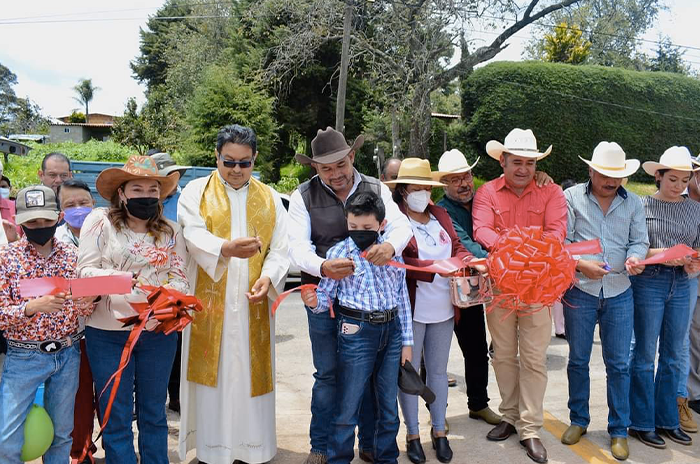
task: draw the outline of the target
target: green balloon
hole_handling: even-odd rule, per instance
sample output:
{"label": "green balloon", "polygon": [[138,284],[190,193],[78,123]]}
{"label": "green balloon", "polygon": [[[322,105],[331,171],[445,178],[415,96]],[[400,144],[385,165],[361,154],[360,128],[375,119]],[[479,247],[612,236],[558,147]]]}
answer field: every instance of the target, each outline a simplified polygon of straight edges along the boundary
{"label": "green balloon", "polygon": [[24,443],[21,454],[21,460],[25,462],[34,460],[44,455],[51,445],[54,437],[54,429],[52,421],[46,410],[41,406],[34,404],[25,421],[24,428]]}

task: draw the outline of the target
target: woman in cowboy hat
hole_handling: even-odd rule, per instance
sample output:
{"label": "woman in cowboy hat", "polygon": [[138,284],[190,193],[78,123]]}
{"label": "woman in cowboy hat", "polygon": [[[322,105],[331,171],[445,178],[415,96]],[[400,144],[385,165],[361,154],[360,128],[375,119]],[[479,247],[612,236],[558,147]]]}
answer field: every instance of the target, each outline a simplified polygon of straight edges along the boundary
{"label": "woman in cowboy hat", "polygon": [[[659,433],[680,444],[691,445],[693,440],[681,430],[676,395],[680,373],[680,354],[689,319],[689,292],[688,273],[696,272],[699,268],[698,261],[682,258],[668,261],[660,265],[648,265],[640,275],[631,277],[635,304],[634,323],[635,343],[631,364],[630,404],[636,406],[631,408],[630,434],[649,446],[664,449],[666,445]],[[694,168],[688,148],[674,146],[665,151],[658,162],[645,162],[642,166],[646,173],[655,177],[658,190],[654,195],[643,198],[650,245],[648,257],[654,256],[677,244],[685,244],[695,249],[700,250],[700,204],[682,195],[690,180]],[[658,368],[655,376],[654,364],[657,352],[658,341]]]}
{"label": "woman in cowboy hat", "polygon": [[[452,336],[456,308],[452,305],[448,278],[431,273],[419,272],[408,270],[407,281],[413,313],[414,335],[413,365],[419,365],[423,354],[427,373],[427,385],[436,395],[436,400],[430,406],[432,430],[431,439],[439,461],[444,463],[452,460],[452,453],[445,431],[445,416],[447,403],[448,381],[446,370]],[[436,180],[443,174],[431,171],[429,161],[416,158],[406,158],[401,164],[397,179],[385,183],[395,185],[393,197],[402,212],[408,216],[414,235],[403,252],[403,257],[407,264],[419,266],[430,265],[433,261],[455,257],[467,258],[474,256],[465,249],[456,233],[449,215],[445,209],[430,203],[431,187],[444,185]],[[426,459],[420,441],[418,425],[418,397],[400,392],[399,397],[407,429],[407,452],[412,463],[423,463]]]}
{"label": "woman in cowboy hat", "polygon": [[[131,294],[103,296],[87,323],[86,332],[87,352],[94,379],[96,392],[102,392],[110,377],[117,369],[131,328],[123,326],[119,319],[135,315],[130,303],[144,302],[147,293],[139,288],[143,285],[165,286],[187,294],[189,287],[185,272],[185,244],[179,225],[163,217],[162,199],[175,188],[179,178],[177,171],[166,176],[159,175],[156,163],[148,156],[132,156],[123,167],[106,169],[96,179],[96,188],[100,195],[110,202],[110,208],[96,208],[86,219],[82,228],[78,260],[78,269],[81,277],[127,274],[133,276],[134,288]],[[167,335],[150,331],[153,327],[147,325],[133,351],[131,360],[123,372],[121,385],[115,398],[103,440],[107,463],[136,464],[137,460],[133,445],[132,420],[135,386],[137,423],[139,430],[139,453],[141,462],[168,464],[168,430],[165,409],[168,381],[177,345],[177,333]],[[100,412],[104,413],[110,394],[100,396]]]}

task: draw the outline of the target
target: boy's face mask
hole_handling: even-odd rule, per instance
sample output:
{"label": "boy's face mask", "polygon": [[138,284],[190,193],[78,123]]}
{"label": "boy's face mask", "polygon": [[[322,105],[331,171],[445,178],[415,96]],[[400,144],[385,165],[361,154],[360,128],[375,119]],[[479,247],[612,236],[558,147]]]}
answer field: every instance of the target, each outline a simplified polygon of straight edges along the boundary
{"label": "boy's face mask", "polygon": [[379,236],[379,232],[374,230],[350,230],[349,235],[359,249],[363,251],[370,247],[370,246],[376,242]]}

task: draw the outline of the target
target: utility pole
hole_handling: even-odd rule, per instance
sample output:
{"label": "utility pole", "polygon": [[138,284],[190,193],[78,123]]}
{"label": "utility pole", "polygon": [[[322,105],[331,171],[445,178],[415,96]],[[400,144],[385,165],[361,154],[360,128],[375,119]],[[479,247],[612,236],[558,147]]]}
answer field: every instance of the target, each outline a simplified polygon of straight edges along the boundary
{"label": "utility pole", "polygon": [[353,11],[353,0],[346,0],[344,13],[343,36],[341,58],[341,64],[337,98],[336,103],[336,120],[335,129],[344,134],[344,117],[346,102],[346,95],[349,60],[349,50]]}

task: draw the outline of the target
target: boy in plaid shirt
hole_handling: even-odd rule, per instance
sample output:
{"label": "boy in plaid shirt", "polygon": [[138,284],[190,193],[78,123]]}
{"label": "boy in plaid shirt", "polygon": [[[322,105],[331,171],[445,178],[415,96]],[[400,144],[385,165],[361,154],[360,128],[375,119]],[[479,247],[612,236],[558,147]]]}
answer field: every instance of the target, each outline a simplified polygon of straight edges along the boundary
{"label": "boy in plaid shirt", "polygon": [[[354,457],[355,430],[363,394],[368,382],[373,381],[376,399],[377,423],[373,456],[375,463],[396,463],[399,453],[396,441],[399,425],[397,398],[399,365],[411,358],[413,341],[411,309],[406,282],[406,273],[404,269],[392,266],[375,266],[362,257],[362,252],[375,243],[383,243],[380,233],[386,225],[384,204],[374,192],[357,192],[348,198],[345,208],[349,237],[333,246],[328,252],[327,259],[351,259],[356,270],[353,274],[341,280],[322,278],[317,291],[302,291],[303,302],[315,313],[327,312],[333,300],[338,326],[337,404],[328,445],[328,464],[349,463]],[[399,256],[394,261],[403,262]]]}

